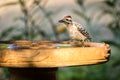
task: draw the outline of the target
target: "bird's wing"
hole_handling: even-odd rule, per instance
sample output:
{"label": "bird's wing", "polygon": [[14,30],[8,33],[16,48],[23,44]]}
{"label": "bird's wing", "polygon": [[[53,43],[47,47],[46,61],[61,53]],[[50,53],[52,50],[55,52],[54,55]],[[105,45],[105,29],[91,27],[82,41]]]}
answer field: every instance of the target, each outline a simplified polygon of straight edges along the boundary
{"label": "bird's wing", "polygon": [[85,27],[79,27],[83,25],[78,24],[75,24],[78,30],[79,31],[81,31],[79,32],[83,34],[83,35],[87,37],[87,39],[91,41],[91,38],[89,34],[84,28]]}

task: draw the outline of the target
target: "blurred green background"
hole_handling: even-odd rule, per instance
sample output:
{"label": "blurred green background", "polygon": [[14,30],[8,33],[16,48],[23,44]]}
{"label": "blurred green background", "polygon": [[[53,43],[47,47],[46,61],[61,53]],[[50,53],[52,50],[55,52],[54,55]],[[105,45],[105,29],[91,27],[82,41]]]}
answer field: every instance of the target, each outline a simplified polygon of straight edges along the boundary
{"label": "blurred green background", "polygon": [[[109,62],[103,64],[87,66],[74,67],[70,67],[60,68],[57,75],[58,79],[59,80],[120,80],[120,0],[1,0],[0,3],[0,40],[25,40],[23,39],[32,40],[61,40],[61,41],[70,39],[69,35],[64,25],[58,23],[58,20],[62,18],[66,15],[70,15],[72,16],[74,21],[78,22],[85,26],[85,27],[89,32],[91,35],[94,42],[104,42],[109,44],[111,48],[111,56]],[[0,80],[9,80],[9,73],[7,69],[5,68],[0,68]]]}

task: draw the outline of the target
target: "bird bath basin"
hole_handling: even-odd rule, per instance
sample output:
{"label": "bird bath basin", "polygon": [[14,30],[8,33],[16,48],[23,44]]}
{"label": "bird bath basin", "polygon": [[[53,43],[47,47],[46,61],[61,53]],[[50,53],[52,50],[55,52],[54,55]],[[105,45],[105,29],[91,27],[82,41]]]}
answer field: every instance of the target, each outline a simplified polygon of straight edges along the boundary
{"label": "bird bath basin", "polygon": [[[41,72],[41,68],[43,73],[45,70],[52,72],[51,70],[53,70],[53,71],[52,75],[56,75],[53,73],[56,72],[57,68],[60,67],[74,66],[87,65],[102,63],[107,62],[109,59],[110,53],[110,49],[109,45],[104,43],[86,42],[84,43],[84,47],[81,47],[82,43],[80,42],[75,42],[65,41],[61,42],[53,41],[30,41],[23,40],[19,41],[0,41],[0,66],[3,67],[8,67],[11,73],[14,77],[17,76],[16,79],[11,78],[13,79],[10,80],[16,80],[22,76],[23,77],[20,73],[24,74],[26,70],[29,69],[28,71],[30,72],[29,74],[31,75],[35,69],[37,71],[36,69],[40,70],[40,73],[37,74],[40,74]],[[26,80],[32,80],[39,79],[34,77],[34,79],[25,79]],[[48,80],[56,80],[55,78],[49,78]],[[47,80],[46,78],[42,80]],[[20,79],[23,80],[25,80],[22,78]],[[24,71],[22,72],[24,73],[20,72],[20,71]],[[28,74],[27,72],[26,74]],[[51,75],[50,73],[49,75]],[[45,76],[47,76],[46,74]],[[33,69],[34,67],[34,70]],[[48,72],[47,73],[48,75]]]}

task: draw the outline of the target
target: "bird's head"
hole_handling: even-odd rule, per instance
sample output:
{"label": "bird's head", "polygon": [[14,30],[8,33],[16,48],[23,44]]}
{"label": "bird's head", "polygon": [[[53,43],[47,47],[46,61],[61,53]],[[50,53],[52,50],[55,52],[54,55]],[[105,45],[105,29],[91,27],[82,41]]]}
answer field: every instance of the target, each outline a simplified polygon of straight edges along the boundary
{"label": "bird's head", "polygon": [[72,17],[68,15],[69,16],[65,16],[63,19],[59,20],[60,23],[69,24],[73,23],[72,22]]}

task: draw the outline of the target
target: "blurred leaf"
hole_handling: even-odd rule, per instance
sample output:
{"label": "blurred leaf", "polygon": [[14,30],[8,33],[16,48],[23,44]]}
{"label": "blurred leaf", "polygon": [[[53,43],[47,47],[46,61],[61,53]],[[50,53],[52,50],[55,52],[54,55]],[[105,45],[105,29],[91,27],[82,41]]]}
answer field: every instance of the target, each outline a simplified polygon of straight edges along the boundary
{"label": "blurred leaf", "polygon": [[5,75],[7,78],[10,78],[10,73],[8,69],[9,68],[3,68]]}
{"label": "blurred leaf", "polygon": [[114,21],[110,23],[109,22],[108,27],[112,32],[115,37],[120,39],[120,27],[119,22],[115,21]]}
{"label": "blurred leaf", "polygon": [[105,0],[104,2],[107,6],[112,7],[114,7],[116,4],[117,0]]}
{"label": "blurred leaf", "polygon": [[112,67],[114,68],[120,66],[120,59],[116,59],[118,60],[114,61]]}
{"label": "blurred leaf", "polygon": [[15,2],[11,2],[0,5],[0,8],[5,7],[16,5],[20,2],[17,1]]}
{"label": "blurred leaf", "polygon": [[103,40],[101,41],[114,46],[120,48],[120,44],[115,41],[105,40]]}
{"label": "blurred leaf", "polygon": [[73,12],[82,18],[86,21],[87,21],[90,19],[85,15],[86,14],[77,10],[73,10]]}
{"label": "blurred leaf", "polygon": [[102,13],[98,16],[98,20],[99,19],[105,16],[106,15],[110,15],[112,19],[112,22],[108,23],[107,25],[108,29],[110,29],[115,37],[115,38],[120,40],[120,35],[119,37],[120,33],[120,19],[119,21],[120,16],[120,12],[117,8],[119,7],[117,6],[116,6],[118,1],[120,0],[106,0],[102,2],[105,3],[101,5],[101,7]]}
{"label": "blurred leaf", "polygon": [[47,12],[46,11],[46,16],[50,16],[54,13],[51,11]]}
{"label": "blurred leaf", "polygon": [[2,31],[0,35],[0,39],[5,38],[3,37],[7,37],[11,34],[10,33],[14,31],[15,27],[10,27]]}
{"label": "blurred leaf", "polygon": [[51,25],[51,26],[53,33],[54,36],[56,40],[59,40],[59,37],[55,28],[56,26],[54,23],[54,22],[50,15],[52,13],[50,12],[51,13],[47,12],[47,11],[43,6],[36,4],[36,6],[38,6],[40,10],[41,10],[44,15],[44,17],[48,20]]}
{"label": "blurred leaf", "polygon": [[20,20],[23,22],[25,22],[25,17],[23,16],[18,17],[20,18],[16,18],[14,19],[15,21]]}
{"label": "blurred leaf", "polygon": [[10,36],[10,40],[22,40],[23,38],[24,37],[20,34],[16,34],[18,35],[15,35],[11,37]]}
{"label": "blurred leaf", "polygon": [[108,14],[112,16],[113,16],[114,12],[113,14],[113,11],[106,9],[105,9],[98,15],[97,19],[99,20],[106,15],[108,15]]}
{"label": "blurred leaf", "polygon": [[34,0],[34,3],[38,4],[43,0]]}
{"label": "blurred leaf", "polygon": [[78,6],[83,6],[84,4],[84,0],[76,0],[76,2],[80,5]]}
{"label": "blurred leaf", "polygon": [[111,17],[116,18],[117,13],[119,13],[119,11],[117,11],[117,7],[119,6],[116,6],[118,1],[119,0],[106,0],[104,1],[103,1],[100,7],[100,8],[102,11],[102,12],[98,18],[98,19],[107,14],[109,14]]}
{"label": "blurred leaf", "polygon": [[58,34],[66,32],[66,27],[63,25],[61,25],[57,27],[56,30]]}
{"label": "blurred leaf", "polygon": [[0,44],[0,50],[3,49],[7,49],[9,45],[7,44]]}

